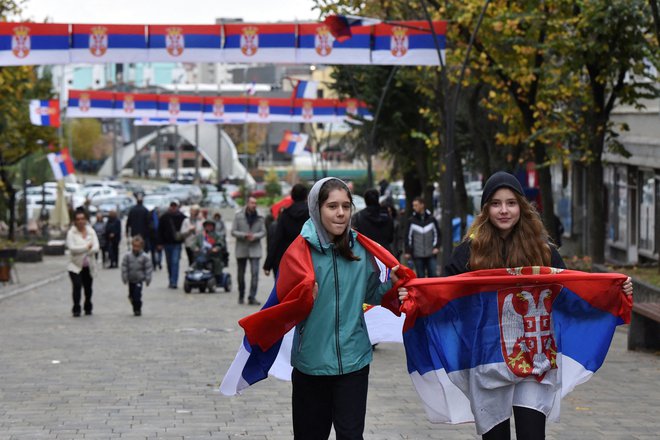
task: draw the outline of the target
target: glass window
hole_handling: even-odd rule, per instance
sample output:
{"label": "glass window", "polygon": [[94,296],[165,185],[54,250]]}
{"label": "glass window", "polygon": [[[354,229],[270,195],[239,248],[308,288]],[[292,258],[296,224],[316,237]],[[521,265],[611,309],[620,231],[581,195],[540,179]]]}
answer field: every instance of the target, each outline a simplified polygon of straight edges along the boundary
{"label": "glass window", "polygon": [[640,248],[654,253],[655,233],[655,179],[653,171],[647,170],[640,172],[642,187],[640,202],[640,210],[639,215],[640,219],[639,232],[639,244]]}

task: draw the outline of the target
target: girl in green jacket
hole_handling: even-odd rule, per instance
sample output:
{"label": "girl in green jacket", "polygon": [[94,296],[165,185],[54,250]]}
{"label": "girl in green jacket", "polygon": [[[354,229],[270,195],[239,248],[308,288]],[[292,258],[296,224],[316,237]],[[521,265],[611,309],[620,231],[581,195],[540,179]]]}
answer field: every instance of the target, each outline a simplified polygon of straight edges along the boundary
{"label": "girl in green jacket", "polygon": [[303,226],[301,234],[309,244],[316,279],[314,307],[308,317],[295,328],[291,361],[293,366],[292,380],[293,388],[292,399],[294,438],[301,440],[327,439],[334,424],[337,439],[362,439],[365,421],[369,366],[372,359],[372,349],[363,315],[363,303],[380,304],[382,297],[398,279],[394,273],[398,266],[391,271],[391,281],[382,277],[374,259],[356,239],[356,233],[350,229],[350,221],[353,207],[351,193],[344,182],[335,178],[326,178],[317,182],[311,190],[308,199],[310,218]]}

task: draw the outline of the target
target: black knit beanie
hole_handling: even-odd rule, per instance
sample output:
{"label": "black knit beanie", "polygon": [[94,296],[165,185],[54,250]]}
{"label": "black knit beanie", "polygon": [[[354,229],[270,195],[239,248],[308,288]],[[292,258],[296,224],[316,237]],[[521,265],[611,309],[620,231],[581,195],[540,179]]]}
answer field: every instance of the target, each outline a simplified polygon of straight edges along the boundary
{"label": "black knit beanie", "polygon": [[510,189],[518,193],[522,196],[524,196],[524,192],[522,186],[516,177],[506,172],[498,171],[489,177],[483,189],[481,201],[481,209],[498,189],[505,187]]}

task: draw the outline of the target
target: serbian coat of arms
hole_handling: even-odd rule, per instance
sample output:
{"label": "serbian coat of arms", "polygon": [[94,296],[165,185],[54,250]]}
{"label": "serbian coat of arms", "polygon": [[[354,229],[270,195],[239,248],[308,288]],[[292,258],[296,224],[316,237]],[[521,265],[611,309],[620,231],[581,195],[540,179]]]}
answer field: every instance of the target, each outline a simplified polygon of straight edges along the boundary
{"label": "serbian coat of arms", "polygon": [[94,56],[99,57],[103,56],[106,52],[108,48],[108,32],[106,27],[102,26],[95,26],[90,29],[89,40],[89,47],[90,53]]}
{"label": "serbian coat of arms", "polygon": [[320,56],[327,56],[331,54],[333,46],[334,38],[331,33],[328,27],[323,25],[324,26],[320,26],[316,29],[316,33],[314,41],[314,45],[316,53]]}
{"label": "serbian coat of arms", "polygon": [[170,55],[176,57],[181,55],[184,51],[185,47],[185,43],[184,34],[182,28],[178,27],[170,27],[166,29],[165,42],[166,50]]}
{"label": "serbian coat of arms", "polygon": [[13,33],[11,41],[11,49],[13,54],[18,58],[24,58],[28,56],[31,48],[31,44],[30,29],[25,26],[18,26],[13,28]]}
{"label": "serbian coat of arms", "polygon": [[247,56],[252,56],[256,54],[258,50],[259,44],[259,37],[258,28],[250,26],[242,29],[242,33],[240,39],[240,48],[242,53]]}
{"label": "serbian coat of arms", "polygon": [[390,40],[390,50],[393,56],[398,57],[403,57],[408,51],[409,43],[409,39],[407,29],[399,26],[393,26],[392,29],[392,34]]}

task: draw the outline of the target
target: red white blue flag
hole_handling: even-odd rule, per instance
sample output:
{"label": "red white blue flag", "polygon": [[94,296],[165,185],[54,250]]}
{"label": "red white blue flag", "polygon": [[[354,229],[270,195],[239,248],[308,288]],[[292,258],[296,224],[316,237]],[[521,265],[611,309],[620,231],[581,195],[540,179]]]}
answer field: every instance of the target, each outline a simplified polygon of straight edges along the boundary
{"label": "red white blue flag", "polygon": [[209,62],[213,63],[222,62],[222,27],[218,25],[149,25],[148,60],[152,62]]}
{"label": "red white blue flag", "polygon": [[31,100],[29,105],[30,113],[30,120],[33,125],[43,126],[60,127],[60,115],[59,100]]}
{"label": "red white blue flag", "polygon": [[247,121],[250,122],[264,123],[277,122],[291,122],[291,100],[286,98],[248,98],[247,115]]}
{"label": "red white blue flag", "polygon": [[134,62],[140,62],[147,60],[146,29],[145,25],[116,25],[94,24],[72,24],[71,61],[79,63]]}
{"label": "red white blue flag", "polygon": [[[374,46],[372,52],[372,64],[395,65],[440,65],[438,53],[431,29],[426,21],[407,21],[401,22],[384,23],[374,26]],[[437,21],[432,23],[437,37],[437,43],[442,53],[446,46],[446,21]]]}
{"label": "red white blue flag", "polygon": [[350,15],[328,15],[322,23],[327,26],[333,35],[338,41],[343,42],[351,38],[355,29],[361,27],[376,25],[383,21],[379,19]]}
{"label": "red white blue flag", "polygon": [[414,279],[405,283],[410,296],[400,308],[407,316],[403,334],[409,372],[431,422],[460,423],[475,420],[479,435],[510,417],[512,405],[532,408],[542,412],[552,421],[559,417],[560,400],[576,386],[588,380],[603,363],[616,326],[630,321],[631,300],[621,290],[627,276],[619,274],[595,274],[542,267],[521,268],[475,271],[451,277]]}
{"label": "red white blue flag", "polygon": [[158,100],[158,94],[144,94],[117,92],[114,95],[114,117],[119,118],[157,118]]}
{"label": "red white blue flag", "polygon": [[292,155],[297,155],[303,153],[305,150],[309,136],[308,134],[294,132],[286,130],[280,143],[278,147],[278,152],[291,154]]}
{"label": "red white blue flag", "polygon": [[314,81],[297,80],[297,82],[292,93],[292,99],[317,99],[318,82]]}
{"label": "red white blue flag", "polygon": [[283,63],[295,61],[296,41],[296,25],[291,23],[283,24],[224,24],[224,30],[225,34],[224,55],[225,62],[246,63]]}
{"label": "red white blue flag", "polygon": [[66,64],[70,61],[69,46],[69,24],[20,23],[0,22],[0,65],[6,66],[21,65],[52,64]]}
{"label": "red white blue flag", "polygon": [[74,166],[68,149],[63,149],[59,152],[49,153],[47,156],[49,162],[55,179],[60,180],[65,177],[71,174],[74,174],[75,172]]}
{"label": "red white blue flag", "polygon": [[366,103],[357,99],[346,99],[338,102],[337,107],[337,117],[345,119],[349,122],[360,124],[362,119],[367,120],[372,120],[373,116],[370,111]]}
{"label": "red white blue flag", "polygon": [[292,121],[295,122],[335,122],[338,120],[336,112],[337,100],[335,99],[329,99],[296,99],[293,104]]}
{"label": "red white blue flag", "polygon": [[[284,256],[281,264],[287,267],[287,271],[280,271],[274,287],[266,303],[260,311],[240,320],[239,324],[245,329],[245,336],[234,361],[229,368],[219,389],[224,395],[236,395],[253,384],[266,378],[270,374],[282,379],[289,379],[291,371],[290,362],[291,344],[292,336],[290,331],[310,313],[313,305],[312,290],[315,280],[313,263],[308,244],[303,237],[299,236],[288,249]],[[385,248],[358,233],[358,240],[373,257],[381,272],[380,277],[381,282],[388,281],[390,269],[399,263]],[[383,298],[382,304],[391,309],[398,301],[394,286]],[[374,336],[379,335],[381,339],[371,339],[373,344],[398,339],[388,331],[380,332],[374,329]],[[409,277],[414,275],[409,269],[401,267],[399,274],[407,273]],[[400,321],[394,320],[392,324],[396,330],[400,328]],[[372,312],[367,311],[364,319]]]}
{"label": "red white blue flag", "polygon": [[212,123],[232,124],[243,123],[246,121],[247,104],[248,100],[244,97],[203,97],[203,117],[204,121]]}
{"label": "red white blue flag", "polygon": [[76,118],[109,118],[114,117],[114,93],[105,91],[79,90],[70,90],[69,94],[67,110],[67,117]]}
{"label": "red white blue flag", "polygon": [[187,95],[159,95],[158,100],[158,108],[157,117],[168,119],[174,121],[178,119],[187,119],[202,120],[202,97]]}
{"label": "red white blue flag", "polygon": [[350,27],[351,35],[345,39],[334,37],[332,29],[325,23],[307,23],[298,25],[299,33],[299,46],[296,52],[296,62],[303,64],[371,64],[370,56],[371,52],[371,26],[364,26]]}

